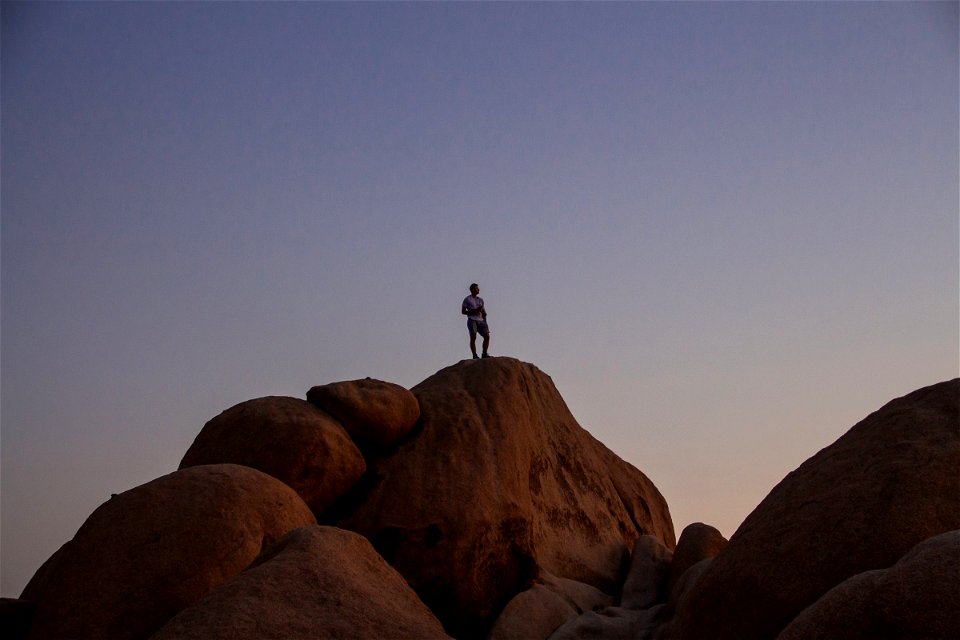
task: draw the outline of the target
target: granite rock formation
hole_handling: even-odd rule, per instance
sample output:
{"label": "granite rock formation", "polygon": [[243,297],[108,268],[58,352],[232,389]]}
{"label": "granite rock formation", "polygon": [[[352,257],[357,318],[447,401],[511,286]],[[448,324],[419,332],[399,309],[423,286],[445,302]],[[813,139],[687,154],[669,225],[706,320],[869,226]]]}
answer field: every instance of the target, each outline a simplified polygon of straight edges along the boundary
{"label": "granite rock formation", "polygon": [[889,568],[915,546],[931,537],[960,527],[960,379],[924,388],[891,402],[850,429],[846,434],[803,464],[779,483],[747,518],[679,606],[672,627],[673,637],[685,640],[716,639],[774,638],[797,616],[835,586],[862,572]]}
{"label": "granite rock formation", "polygon": [[149,637],[179,611],[199,601],[209,591],[240,573],[270,544],[291,530],[316,523],[309,508],[292,489],[270,476],[248,467],[224,464],[193,467],[173,473],[112,497],[92,513],[74,537],[56,553],[29,583],[20,599],[36,603],[30,636],[34,640],[73,638],[80,639],[141,640]]}
{"label": "granite rock formation", "polygon": [[360,380],[338,382],[312,387],[307,394],[307,400],[336,418],[353,438],[361,445],[383,447],[393,444],[408,433],[415,425],[420,415],[420,409],[416,398],[409,390],[392,383],[367,378]]}
{"label": "granite rock formation", "polygon": [[[217,637],[302,639],[371,637],[554,640],[683,640],[720,639],[796,640],[813,637],[953,638],[960,635],[960,617],[954,604],[960,576],[960,379],[922,389],[886,405],[784,478],[727,542],[715,528],[697,522],[685,528],[677,544],[665,500],[649,480],[578,426],[549,378],[533,366],[506,357],[462,362],[429,378],[409,392],[380,381],[356,381],[313,387],[309,395],[337,417],[301,399],[263,398],[240,404],[208,422],[176,472],[116,496],[94,511],[75,536],[39,569],[19,600],[4,600],[0,615],[8,636],[38,640],[163,640]],[[197,464],[221,459],[248,464]],[[329,398],[347,398],[348,412]],[[395,400],[409,410],[383,409]]]}
{"label": "granite rock formation", "polygon": [[679,538],[672,560],[667,592],[671,593],[688,569],[706,559],[715,557],[726,546],[728,542],[716,528],[703,523],[692,523],[683,529]]}
{"label": "granite rock formation", "polygon": [[180,462],[180,469],[198,465],[229,463],[249,466],[275,477],[293,488],[316,514],[320,514],[358,481],[366,469],[364,458],[343,427],[330,416],[304,400],[288,397],[271,396],[243,402],[223,412],[206,423]]}
{"label": "granite rock formation", "polygon": [[548,637],[562,624],[587,612],[607,608],[613,604],[614,598],[591,586],[571,580],[561,578],[542,572],[530,587],[515,596],[507,605],[497,619],[487,640],[543,639]]}
{"label": "granite rock formation", "polygon": [[335,528],[315,526],[294,530],[279,540],[243,573],[209,593],[202,601],[182,611],[153,636],[150,640],[207,640],[211,638],[229,638],[233,640],[287,640],[301,638],[337,638],[343,640],[365,640],[375,638],[406,638],[422,640],[449,640],[438,621],[397,572],[388,565],[363,536]]}
{"label": "granite rock formation", "polygon": [[918,545],[890,568],[864,572],[846,580],[829,591],[790,623],[776,640],[805,640],[809,638],[839,637],[848,640],[871,640],[877,638],[960,638],[960,609],[957,605],[960,581],[960,529],[936,536]]}
{"label": "granite rock formation", "polygon": [[388,456],[371,462],[365,485],[337,525],[369,536],[377,550],[404,576],[454,636],[474,636],[484,634],[504,606],[542,571],[592,586],[608,594],[617,594],[624,579],[633,543],[643,534],[657,535],[670,549],[676,542],[666,501],[645,475],[616,456],[577,424],[549,377],[535,367],[508,357],[467,361],[443,370],[413,388],[421,409],[420,431]]}

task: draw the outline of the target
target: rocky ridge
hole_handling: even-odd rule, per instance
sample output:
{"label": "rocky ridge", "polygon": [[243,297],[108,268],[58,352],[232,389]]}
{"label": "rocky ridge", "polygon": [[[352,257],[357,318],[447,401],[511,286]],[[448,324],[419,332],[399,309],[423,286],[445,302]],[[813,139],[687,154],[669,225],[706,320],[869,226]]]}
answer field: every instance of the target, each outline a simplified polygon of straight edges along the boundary
{"label": "rocky ridge", "polygon": [[205,424],[176,472],[118,495],[96,510],[73,538],[42,566],[19,599],[0,602],[0,619],[21,638],[147,638],[486,638],[496,640],[768,638],[786,640],[821,637],[842,629],[844,638],[872,637],[878,610],[890,638],[960,638],[960,613],[948,603],[960,587],[960,379],[938,384],[889,403],[785,478],[728,541],[707,524],[690,524],[676,541],[667,503],[647,476],[612,453],[577,424],[548,376],[532,365],[509,358],[490,358],[449,366],[410,390],[371,378],[311,387],[306,398],[259,398],[229,409]]}

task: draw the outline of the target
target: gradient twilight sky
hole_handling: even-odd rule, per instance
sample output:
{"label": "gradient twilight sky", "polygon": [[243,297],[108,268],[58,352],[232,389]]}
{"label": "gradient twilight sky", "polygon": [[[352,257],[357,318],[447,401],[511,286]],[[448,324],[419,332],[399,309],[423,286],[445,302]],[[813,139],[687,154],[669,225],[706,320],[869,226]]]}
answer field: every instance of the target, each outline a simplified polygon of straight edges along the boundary
{"label": "gradient twilight sky", "polygon": [[729,535],[782,477],[884,403],[922,386],[958,376],[960,301],[958,206],[958,4],[944,3],[620,3],[614,4],[2,3],[2,596],[16,597],[35,570],[110,496],[173,471],[205,421],[238,402],[271,394],[302,397],[311,385],[370,376],[410,387],[469,354],[460,303],[471,281],[479,282],[490,314],[493,353],[529,360],[551,376],[581,425],[649,476],[667,498],[677,530],[701,520]]}

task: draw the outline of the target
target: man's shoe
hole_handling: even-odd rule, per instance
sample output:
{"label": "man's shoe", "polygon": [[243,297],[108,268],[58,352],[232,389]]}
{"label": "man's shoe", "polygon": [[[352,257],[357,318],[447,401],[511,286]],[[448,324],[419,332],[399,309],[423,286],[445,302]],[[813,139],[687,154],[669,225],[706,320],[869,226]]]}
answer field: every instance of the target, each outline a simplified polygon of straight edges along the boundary
{"label": "man's shoe", "polygon": [[484,352],[482,355],[483,358],[487,358],[491,357],[488,353]]}
{"label": "man's shoe", "polygon": [[475,353],[473,353],[472,357],[473,359],[477,359],[480,357]]}

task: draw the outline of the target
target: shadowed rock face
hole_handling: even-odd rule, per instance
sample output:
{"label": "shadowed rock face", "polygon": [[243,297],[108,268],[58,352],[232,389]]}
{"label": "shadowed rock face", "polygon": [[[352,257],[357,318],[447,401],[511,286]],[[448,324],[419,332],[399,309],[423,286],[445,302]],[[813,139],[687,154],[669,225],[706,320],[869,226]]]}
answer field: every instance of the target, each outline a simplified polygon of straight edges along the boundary
{"label": "shadowed rock face", "polygon": [[865,572],[852,577],[834,588],[805,610],[779,635],[777,640],[801,640],[832,637],[847,640],[873,640],[877,638],[960,638],[960,610],[957,606],[957,597],[960,592],[960,531],[952,531],[932,538],[918,545],[891,568]]}
{"label": "shadowed rock face", "polygon": [[495,622],[487,640],[539,640],[548,638],[563,623],[586,612],[611,606],[614,598],[593,587],[574,581],[555,577],[543,571],[528,589],[515,596],[506,606]]}
{"label": "shadowed rock face", "polygon": [[702,523],[692,523],[684,528],[680,535],[672,561],[668,586],[668,593],[672,592],[686,571],[703,560],[714,557],[729,543],[715,527]]}
{"label": "shadowed rock face", "polygon": [[604,447],[577,424],[548,376],[533,366],[507,357],[463,362],[443,370],[412,389],[421,407],[421,430],[390,455],[372,463],[362,492],[357,492],[353,511],[340,519],[339,525],[365,534],[391,564],[399,570],[454,636],[481,636],[507,601],[525,588],[540,569],[615,594],[623,580],[631,548],[639,536],[651,533],[673,548],[675,539],[668,508],[661,494],[643,474]]}
{"label": "shadowed rock face", "polygon": [[704,638],[728,639],[773,638],[796,616],[834,586],[861,572],[890,567],[915,545],[938,534],[960,528],[960,379],[922,389],[887,404],[798,468],[779,483],[746,520],[682,602],[673,625],[674,637],[692,640]]}
{"label": "shadowed rock face", "polygon": [[293,488],[318,515],[355,484],[366,470],[366,463],[360,451],[340,424],[307,401],[289,397],[271,396],[245,401],[223,412],[206,423],[181,461],[180,469],[198,465],[228,463],[249,466],[275,477]]}
{"label": "shadowed rock face", "polygon": [[276,479],[254,469],[235,465],[208,465],[181,470],[117,495],[96,509],[77,532],[76,536],[56,553],[27,586],[21,598],[36,603],[30,638],[36,640],[59,638],[129,640],[146,639],[180,610],[194,603],[215,587],[243,571],[261,552],[263,548],[293,529],[316,523],[310,510],[293,490]]}
{"label": "shadowed rock face", "polygon": [[160,630],[150,640],[207,640],[211,638],[229,638],[233,640],[287,640],[301,638],[330,638],[364,640],[374,638],[408,638],[420,640],[449,640],[438,621],[398,573],[383,560],[363,536],[336,528],[315,526],[295,530],[280,539],[246,571],[213,591],[198,604],[183,611]]}
{"label": "shadowed rock face", "polygon": [[668,583],[673,555],[663,544],[660,539],[649,535],[644,535],[636,542],[631,558],[630,569],[623,586],[620,601],[620,608],[637,610],[649,608],[666,601],[669,594]]}

